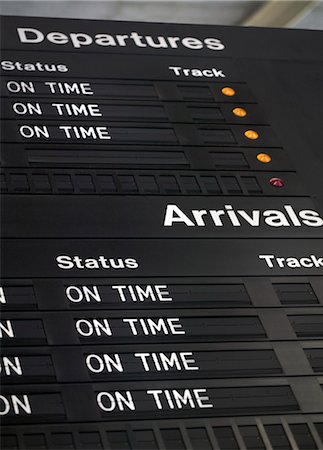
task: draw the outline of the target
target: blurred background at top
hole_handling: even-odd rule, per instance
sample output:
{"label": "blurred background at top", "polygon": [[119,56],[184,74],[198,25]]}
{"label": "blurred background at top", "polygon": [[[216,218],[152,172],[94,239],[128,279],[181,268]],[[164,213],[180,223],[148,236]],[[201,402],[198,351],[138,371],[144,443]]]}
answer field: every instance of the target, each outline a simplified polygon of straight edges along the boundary
{"label": "blurred background at top", "polygon": [[283,1],[279,0],[259,1],[249,1],[245,0],[235,1],[227,0],[223,1],[211,0],[174,0],[168,1],[152,0],[148,1],[128,0],[109,1],[83,0],[85,1],[71,0],[67,1],[59,0],[17,1],[13,0],[5,1],[0,0],[0,14],[30,16],[66,18],[99,19],[137,21],[187,23],[225,25],[296,28],[319,30],[323,30],[323,1]]}

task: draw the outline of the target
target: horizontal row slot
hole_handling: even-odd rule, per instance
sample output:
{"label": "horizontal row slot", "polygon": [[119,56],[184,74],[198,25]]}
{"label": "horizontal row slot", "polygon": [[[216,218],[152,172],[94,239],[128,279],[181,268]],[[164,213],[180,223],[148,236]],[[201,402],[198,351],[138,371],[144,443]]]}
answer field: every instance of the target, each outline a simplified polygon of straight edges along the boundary
{"label": "horizontal row slot", "polygon": [[[20,439],[14,434],[5,434],[1,441],[3,450],[21,450],[26,449],[31,450],[42,449],[69,450],[67,449],[102,450],[108,448],[112,450],[159,450],[163,448],[167,450],[185,450],[189,448],[193,450],[264,450],[269,447],[265,442],[269,442],[273,450],[291,450],[295,448],[295,442],[299,450],[317,450],[319,444],[314,439],[309,426],[306,422],[300,423],[275,423],[258,426],[253,422],[249,425],[242,425],[233,427],[229,424],[222,426],[205,427],[202,423],[178,428],[176,423],[171,427],[160,425],[150,429],[147,425],[140,428],[131,425],[131,430],[126,431],[120,430],[98,430],[93,425],[89,431],[76,431],[72,432],[67,429],[57,432],[50,430],[46,434],[39,430],[34,430],[28,433],[24,433]],[[314,429],[323,443],[323,423],[316,423]]]}
{"label": "horizontal row slot", "polygon": [[[137,320],[137,329],[135,334],[127,321],[127,317],[110,317],[108,313],[104,314],[100,311],[95,314],[87,312],[92,315],[84,322],[83,313],[65,314],[65,319],[63,319],[62,313],[56,313],[55,317],[38,318],[34,317],[24,317],[19,319],[3,316],[3,321],[5,328],[2,338],[3,345],[9,346],[22,345],[45,345],[49,342],[55,344],[64,343],[68,345],[76,342],[83,343],[111,344],[126,343],[132,343],[135,335],[138,343],[147,343],[189,342],[210,342],[227,340],[256,339],[265,340],[267,336],[264,328],[257,316],[245,316],[223,317],[214,315],[189,317],[181,314],[174,321],[165,317],[150,318],[146,320],[140,315],[141,322]],[[56,327],[59,328],[59,320],[65,320],[67,330],[63,331],[58,335],[51,327],[48,321],[52,321],[56,318]],[[95,324],[99,323],[103,332],[96,332]],[[171,334],[171,330],[174,324],[176,330],[181,329],[178,333]],[[156,332],[156,325],[161,329]],[[109,328],[114,330],[110,333]],[[149,327],[147,332],[145,326]]]}
{"label": "horizontal row slot", "polygon": [[1,173],[1,193],[24,194],[117,194],[181,195],[234,195],[239,194],[250,195],[264,193],[259,182],[257,176],[247,174],[239,176],[228,174],[221,175],[189,173],[185,174],[159,173],[140,173],[136,174],[115,172],[108,173],[103,171],[80,172],[72,170],[68,172],[46,171],[13,172]]}
{"label": "horizontal row slot", "polygon": [[[113,145],[108,148],[100,146],[70,144],[66,146],[45,144],[7,144],[2,146],[1,163],[2,167],[60,167],[65,169],[69,167],[77,168],[83,167],[83,169],[96,167],[100,169],[120,168],[135,169],[184,169],[203,170],[253,170],[259,172],[284,172],[294,172],[295,168],[288,159],[287,154],[281,148],[233,147],[207,147],[199,145],[188,146],[184,145],[163,147],[159,145],[149,146],[123,146]],[[262,152],[271,156],[271,162],[264,164],[256,157]]]}
{"label": "horizontal row slot", "polygon": [[[120,344],[133,342],[134,336],[137,343],[195,343],[246,340],[258,340],[262,341],[268,339],[267,331],[262,324],[262,320],[266,321],[266,314],[262,314],[261,318],[248,310],[248,315],[237,314],[231,317],[220,313],[206,313],[200,312],[193,317],[180,311],[163,310],[156,314],[156,309],[147,319],[147,313],[141,311],[132,323],[129,318],[129,313],[111,315],[110,311],[92,311],[87,311],[87,316],[84,320],[84,312],[61,312],[25,315],[21,313],[19,317],[3,315],[2,329],[2,343],[8,346],[25,345],[45,345],[49,342],[58,345],[62,343],[67,345],[88,343],[89,344]],[[292,327],[297,337],[318,339],[323,337],[323,314],[301,314],[287,316]],[[59,333],[59,323],[60,319],[66,328]],[[285,336],[292,337],[292,333],[288,326]],[[52,323],[56,326],[57,330],[52,328]],[[171,315],[176,313],[175,320]],[[283,323],[287,323],[284,317]]]}
{"label": "horizontal row slot", "polygon": [[290,320],[292,325],[295,332],[298,337],[311,338],[323,337],[323,315],[312,315],[300,315],[290,316]]}
{"label": "horizontal row slot", "polygon": [[[38,120],[29,124],[25,121],[6,119],[2,119],[2,143],[17,143],[21,142],[31,144],[57,144],[64,145],[77,144],[81,145],[90,144],[96,150],[105,145],[105,149],[114,145],[131,145],[176,146],[208,146],[261,147],[278,147],[278,141],[271,127],[267,125],[229,124],[207,124],[173,123],[121,122],[102,123],[94,121],[92,116],[91,120],[85,122],[79,119],[70,122],[65,118],[60,121]],[[254,133],[249,137],[247,131]]]}
{"label": "horizontal row slot", "polygon": [[[126,347],[122,344],[113,347],[109,344],[99,346],[88,343],[80,347],[76,345],[60,346],[44,346],[14,347],[2,348],[2,363],[1,380],[2,385],[28,384],[58,382],[64,383],[73,382],[83,382],[87,383],[100,381],[105,382],[114,381],[118,382],[135,381],[139,382],[168,380],[219,379],[220,384],[223,379],[266,377],[318,375],[323,373],[323,348],[309,348],[307,343],[302,343],[302,350],[297,342],[284,344],[285,349],[287,349],[299,358],[300,366],[290,369],[292,362],[282,350],[282,343],[256,343],[252,345],[247,342],[241,342],[226,344],[217,343],[181,345],[173,345],[172,350],[166,343],[148,345],[136,344],[134,341]],[[109,370],[105,361],[108,354],[111,361],[118,362],[122,367],[123,371]],[[147,353],[144,357],[138,355],[139,350]],[[308,369],[307,360],[313,370],[312,374]],[[7,322],[3,322],[3,326],[7,326]]]}
{"label": "horizontal row slot", "polygon": [[[71,121],[83,119],[85,123],[94,119],[98,122],[124,122],[181,123],[221,123],[256,124],[262,124],[266,123],[257,105],[237,103],[233,104],[217,103],[169,102],[130,102],[112,101],[108,102],[101,100],[96,103],[89,103],[80,99],[72,101],[68,99],[64,99],[60,102],[30,97],[22,99],[2,99],[2,119],[17,119],[23,116],[24,120],[35,120],[39,119],[60,121],[65,120]],[[246,114],[240,117],[235,114],[235,108],[243,108]]]}
{"label": "horizontal row slot", "polygon": [[189,167],[189,163],[184,151],[170,151],[166,150],[160,151],[133,151],[121,150],[100,151],[90,150],[74,151],[69,149],[63,150],[58,149],[50,150],[40,150],[27,150],[28,156],[28,161],[32,164],[41,164],[43,165],[55,163],[66,165],[78,163],[89,165],[112,166],[142,166],[183,167]]}
{"label": "horizontal row slot", "polygon": [[[245,84],[241,83],[230,83],[229,85],[234,88],[236,94],[232,97],[225,96],[222,92],[222,88],[227,86],[227,83],[209,83],[205,82],[201,83],[188,82],[184,83],[174,81],[168,82],[164,81],[148,82],[142,82],[138,81],[132,82],[124,80],[120,81],[107,81],[100,83],[95,80],[91,80],[90,84],[92,93],[91,99],[105,99],[138,100],[143,101],[153,100],[176,101],[204,101],[215,102],[255,102],[254,98],[252,94]],[[31,94],[35,94],[40,98],[53,97],[49,86],[44,83],[48,80],[43,81],[36,77],[33,77],[31,90],[26,89],[21,89],[17,92],[10,92],[7,86],[7,82],[15,82],[19,84],[25,82],[25,78],[13,77],[8,78],[2,77],[2,95],[13,97],[30,97]],[[62,99],[79,98],[77,90],[68,94],[55,93],[55,100]],[[61,83],[67,82],[71,84],[71,80],[60,78]],[[83,80],[88,84],[89,80]],[[81,83],[84,81],[80,80],[77,82]]]}
{"label": "horizontal row slot", "polygon": [[[283,371],[274,351],[266,349],[256,350],[235,350],[223,351],[203,349],[196,349],[192,352],[184,352],[182,357],[179,352],[170,352],[168,348],[154,347],[154,357],[163,369],[158,370],[151,356],[145,357],[145,364],[149,367],[149,371],[145,371],[141,359],[136,354],[139,348],[117,351],[119,361],[124,370],[121,374],[116,371],[109,373],[105,370],[99,371],[90,371],[85,362],[90,355],[89,362],[96,369],[99,365],[98,361],[104,362],[106,351],[113,358],[108,347],[98,348],[92,346],[85,347],[80,351],[74,347],[63,349],[59,347],[42,349],[41,355],[37,349],[30,348],[28,354],[22,349],[8,349],[5,353],[4,361],[16,365],[18,360],[21,373],[17,374],[14,370],[10,370],[10,376],[2,369],[0,381],[4,384],[13,384],[45,382],[53,382],[58,381],[62,382],[121,381],[167,380],[177,379],[214,378],[222,378],[227,377],[231,378],[282,375]],[[189,370],[179,370],[183,365],[181,357],[188,364]],[[78,372],[73,371],[73,367],[79,367]],[[90,356],[95,353],[95,359]],[[322,358],[322,349],[319,357]],[[193,370],[194,366],[199,371]],[[176,365],[173,364],[176,357]]]}
{"label": "horizontal row slot", "polygon": [[[120,296],[116,289],[100,280],[94,280],[95,288],[90,283],[81,285],[76,281],[70,281],[68,285],[61,282],[48,281],[41,283],[16,285],[5,280],[0,288],[1,297],[5,299],[5,303],[0,306],[3,311],[35,310],[40,309],[116,309],[120,308]],[[158,307],[170,309],[175,308],[231,308],[252,307],[252,299],[244,284],[180,284],[170,283],[160,291],[159,295],[165,296],[166,291],[172,302],[159,302]],[[310,283],[273,283],[273,287],[281,305],[289,307],[296,306],[319,306],[319,301]],[[156,301],[157,295],[157,288],[141,283],[132,283],[130,288],[123,288],[122,293],[125,303],[126,309],[148,309],[152,307],[151,300]],[[69,300],[66,293],[73,282],[75,287],[69,297],[81,295],[82,301],[74,302]],[[85,289],[95,295],[100,301],[87,302],[84,293]],[[146,295],[150,302],[137,302]],[[264,303],[264,307],[273,305]],[[132,301],[134,297],[136,301]]]}
{"label": "horizontal row slot", "polygon": [[274,284],[274,286],[276,293],[282,305],[286,306],[309,305],[316,305],[319,303],[314,291],[309,283],[293,283],[289,284],[283,283]]}
{"label": "horizontal row slot", "polygon": [[[136,407],[136,414],[132,410],[115,408],[112,412],[94,405],[98,394],[106,389],[114,391],[113,385],[106,383],[94,383],[89,386],[80,383],[70,384],[25,385],[3,387],[2,398],[8,396],[10,400],[12,395],[18,395],[22,392],[27,396],[32,414],[16,414],[11,408],[2,419],[3,424],[36,424],[50,422],[54,423],[79,421],[86,422],[89,417],[88,404],[93,395],[94,404],[91,413],[92,420],[134,420],[137,413],[141,418],[150,419],[153,414],[156,419],[162,419],[196,417],[223,416],[239,414],[243,415],[264,414],[273,412],[277,414],[287,412],[294,413],[299,412],[300,408],[291,386],[285,384],[267,385],[263,383],[252,386],[224,386],[220,387],[211,379],[204,390],[208,395],[209,408],[194,409],[191,402],[179,408],[171,408],[164,393],[161,401],[163,408],[156,408],[156,404],[149,390],[155,388],[155,383],[131,384],[131,396]],[[181,381],[181,383],[173,382],[173,389],[183,395],[184,389],[187,393],[197,385],[195,381]],[[118,385],[118,392],[125,396],[129,384]],[[169,389],[169,382],[162,382],[158,389]],[[77,399],[77,410],[70,399]],[[203,380],[199,380],[198,385],[203,385]],[[102,402],[107,402],[106,397]]]}

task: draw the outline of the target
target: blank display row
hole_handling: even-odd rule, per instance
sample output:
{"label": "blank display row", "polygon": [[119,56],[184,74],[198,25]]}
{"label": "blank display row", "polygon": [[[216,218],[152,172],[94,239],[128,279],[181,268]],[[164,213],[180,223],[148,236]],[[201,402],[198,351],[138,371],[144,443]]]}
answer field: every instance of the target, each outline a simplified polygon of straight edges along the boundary
{"label": "blank display row", "polygon": [[1,193],[28,194],[38,193],[43,194],[95,194],[99,193],[116,194],[149,194],[161,195],[165,194],[188,195],[219,195],[223,194],[242,195],[262,194],[263,191],[256,176],[250,175],[235,176],[231,175],[201,175],[196,173],[184,174],[177,174],[167,173],[163,174],[149,173],[144,174],[122,173],[79,173],[75,171],[73,174],[53,172],[39,173],[26,172],[1,174]]}
{"label": "blank display row", "polygon": [[63,450],[75,449],[98,450],[106,448],[113,450],[159,450],[163,448],[167,450],[185,450],[189,448],[195,450],[266,450],[264,439],[268,440],[273,450],[292,450],[296,442],[298,450],[318,450],[322,448],[323,430],[323,423],[316,423],[313,428],[317,434],[315,440],[312,434],[309,425],[305,423],[290,424],[285,426],[278,423],[265,425],[261,431],[256,425],[247,425],[234,428],[230,426],[206,427],[167,428],[153,429],[134,429],[130,431],[95,431],[95,426],[92,431],[69,432],[33,433],[23,434],[23,441],[13,434],[2,436],[2,450],[13,450],[24,449],[33,450],[40,449]]}

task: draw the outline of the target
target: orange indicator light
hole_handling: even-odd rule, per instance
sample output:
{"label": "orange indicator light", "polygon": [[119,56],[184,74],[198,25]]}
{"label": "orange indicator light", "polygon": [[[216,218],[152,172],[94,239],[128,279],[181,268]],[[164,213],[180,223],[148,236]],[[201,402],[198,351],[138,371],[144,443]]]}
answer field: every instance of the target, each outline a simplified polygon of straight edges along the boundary
{"label": "orange indicator light", "polygon": [[235,95],[235,93],[236,93],[234,89],[230,87],[223,87],[221,91],[223,95],[231,97]]}
{"label": "orange indicator light", "polygon": [[245,109],[238,107],[236,108],[234,108],[233,111],[232,111],[235,116],[241,117],[245,117],[247,115],[247,111]]}
{"label": "orange indicator light", "polygon": [[263,153],[261,153],[257,155],[257,159],[262,163],[267,163],[271,162],[272,158],[271,159],[270,155]]}
{"label": "orange indicator light", "polygon": [[253,140],[255,140],[259,138],[259,134],[255,131],[253,130],[246,130],[244,134],[246,138]]}

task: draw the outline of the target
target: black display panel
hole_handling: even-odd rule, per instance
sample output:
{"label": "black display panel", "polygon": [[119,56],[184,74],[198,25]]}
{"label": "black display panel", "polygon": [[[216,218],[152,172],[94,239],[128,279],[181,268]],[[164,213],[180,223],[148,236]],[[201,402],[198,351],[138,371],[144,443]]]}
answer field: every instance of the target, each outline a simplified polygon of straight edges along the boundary
{"label": "black display panel", "polygon": [[323,248],[322,141],[320,80],[322,76],[321,32],[186,25],[9,17],[2,17],[1,42],[1,194],[0,379],[1,448],[7,450],[62,449],[175,450],[323,449]]}

